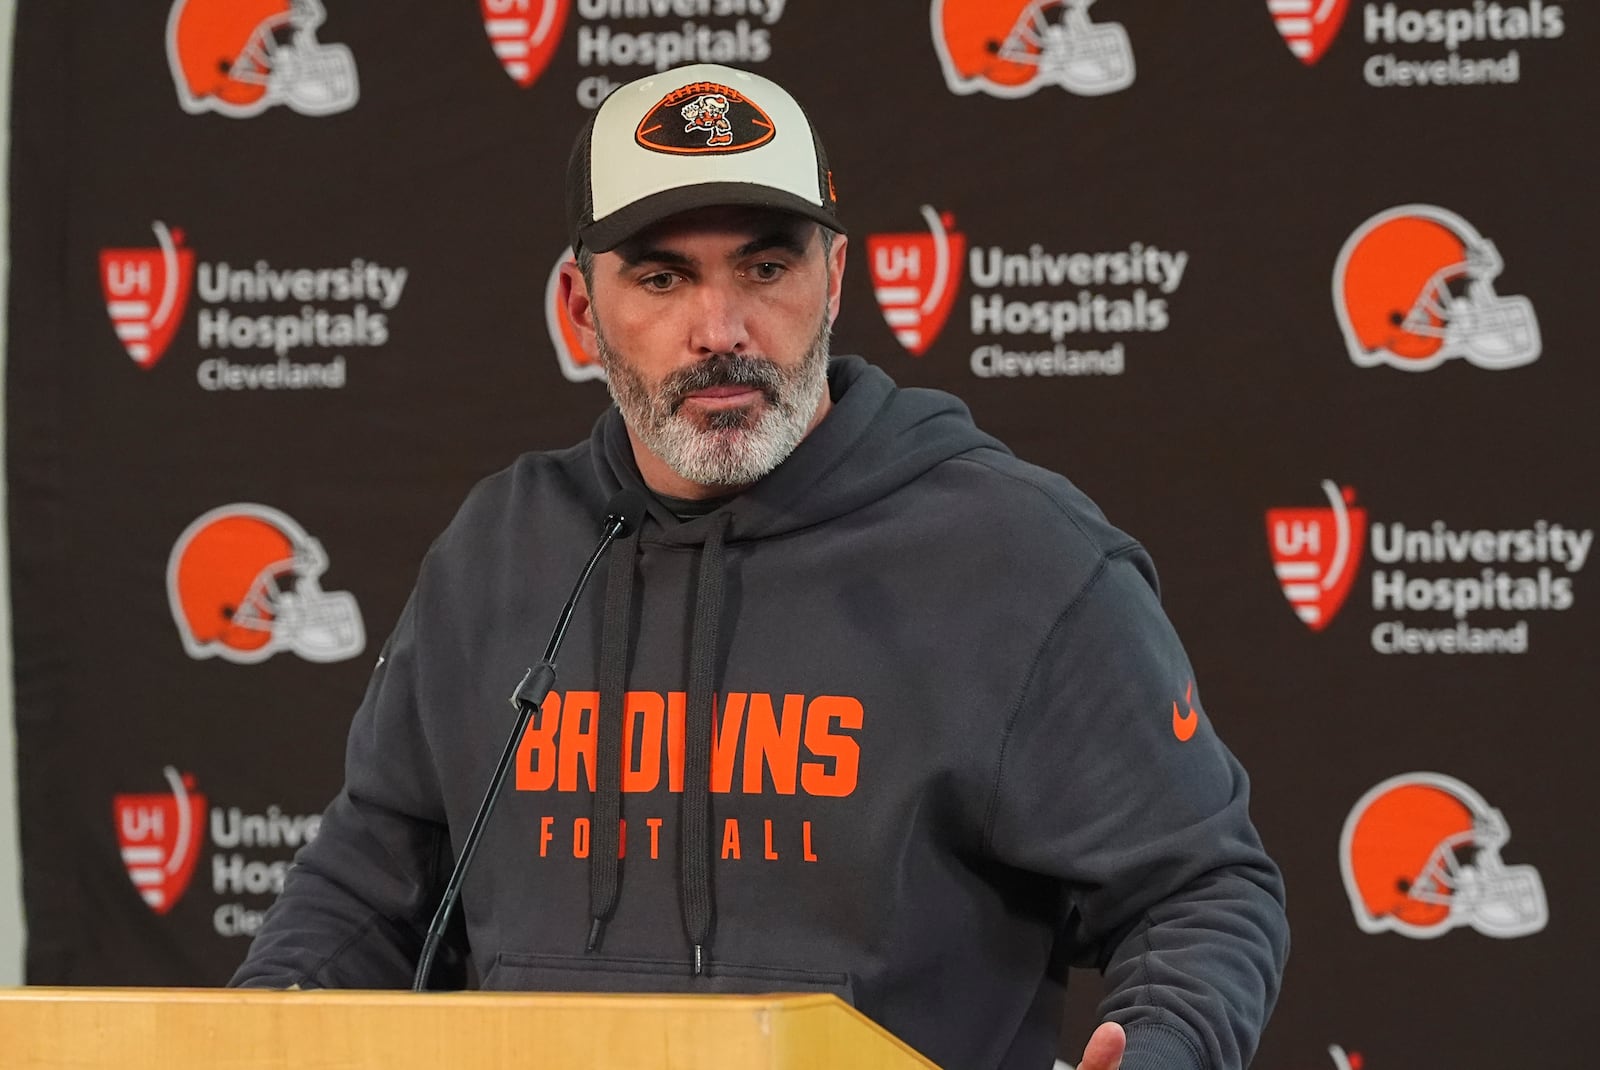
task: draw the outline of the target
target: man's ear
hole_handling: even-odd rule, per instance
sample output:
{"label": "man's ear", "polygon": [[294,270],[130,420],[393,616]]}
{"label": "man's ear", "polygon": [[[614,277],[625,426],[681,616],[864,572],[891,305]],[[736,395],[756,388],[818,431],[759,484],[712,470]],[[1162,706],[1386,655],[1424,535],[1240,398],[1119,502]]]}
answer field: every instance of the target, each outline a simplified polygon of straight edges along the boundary
{"label": "man's ear", "polygon": [[839,314],[842,289],[842,281],[845,267],[848,238],[841,234],[835,236],[828,254],[830,267],[829,274],[828,315],[830,327],[834,322]]}
{"label": "man's ear", "polygon": [[569,260],[560,265],[558,300],[566,312],[577,333],[580,344],[589,356],[596,357],[598,353],[593,308],[586,281],[576,263]]}

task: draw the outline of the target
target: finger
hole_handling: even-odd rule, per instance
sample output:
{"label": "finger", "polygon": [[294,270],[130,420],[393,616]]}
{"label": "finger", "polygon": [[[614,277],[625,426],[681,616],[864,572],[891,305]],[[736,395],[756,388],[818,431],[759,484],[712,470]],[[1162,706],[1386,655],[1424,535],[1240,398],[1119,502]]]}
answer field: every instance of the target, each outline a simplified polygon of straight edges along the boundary
{"label": "finger", "polygon": [[1126,1038],[1122,1027],[1114,1022],[1101,1023],[1091,1037],[1077,1070],[1119,1070],[1126,1043]]}

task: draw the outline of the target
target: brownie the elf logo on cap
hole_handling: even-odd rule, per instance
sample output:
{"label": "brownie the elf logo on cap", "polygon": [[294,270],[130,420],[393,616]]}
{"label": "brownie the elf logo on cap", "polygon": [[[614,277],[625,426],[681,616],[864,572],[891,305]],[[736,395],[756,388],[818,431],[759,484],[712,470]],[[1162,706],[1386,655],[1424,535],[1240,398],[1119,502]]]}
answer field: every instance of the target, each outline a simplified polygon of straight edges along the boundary
{"label": "brownie the elf logo on cap", "polygon": [[635,134],[638,144],[653,151],[676,154],[735,153],[755,148],[768,142],[775,136],[775,124],[762,108],[732,88],[712,82],[697,82],[679,88],[663,97],[641,120]]}

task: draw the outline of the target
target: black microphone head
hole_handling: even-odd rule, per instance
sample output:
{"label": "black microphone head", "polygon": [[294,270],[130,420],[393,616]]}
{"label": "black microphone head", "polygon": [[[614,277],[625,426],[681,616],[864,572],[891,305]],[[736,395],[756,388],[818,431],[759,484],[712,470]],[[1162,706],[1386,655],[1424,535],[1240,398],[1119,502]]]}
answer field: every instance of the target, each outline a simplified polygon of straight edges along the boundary
{"label": "black microphone head", "polygon": [[605,518],[602,525],[602,532],[611,531],[615,526],[614,537],[620,538],[628,535],[638,528],[642,521],[646,510],[646,500],[639,491],[629,488],[624,488],[611,497],[606,507]]}

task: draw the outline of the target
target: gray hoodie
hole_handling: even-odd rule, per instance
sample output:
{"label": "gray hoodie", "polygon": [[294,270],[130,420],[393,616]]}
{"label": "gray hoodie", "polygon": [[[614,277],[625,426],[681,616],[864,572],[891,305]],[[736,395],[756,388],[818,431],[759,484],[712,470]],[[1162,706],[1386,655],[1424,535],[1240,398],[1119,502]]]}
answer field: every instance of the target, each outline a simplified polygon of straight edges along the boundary
{"label": "gray hoodie", "polygon": [[[1129,1029],[1124,1070],[1239,1067],[1248,1062],[1276,997],[1288,943],[1281,879],[1248,818],[1248,780],[1205,716],[1195,675],[1162,609],[1148,556],[1066,479],[1023,462],[974,426],[962,402],[939,391],[900,388],[859,358],[831,364],[832,411],[775,472],[707,516],[681,522],[654,498],[641,529],[614,547],[577,610],[557,661],[558,681],[530,723],[468,879],[444,966],[467,966],[487,989],[707,992],[833,991],[943,1067],[1050,1067],[1069,965],[1102,968],[1109,989],[1100,1013]],[[643,488],[619,414],[609,409],[584,445],[527,456],[478,485],[430,552],[352,723],[344,787],[301,852],[234,985],[406,987],[445,879],[516,717],[506,698],[538,653],[596,539],[605,502],[622,487]]]}

